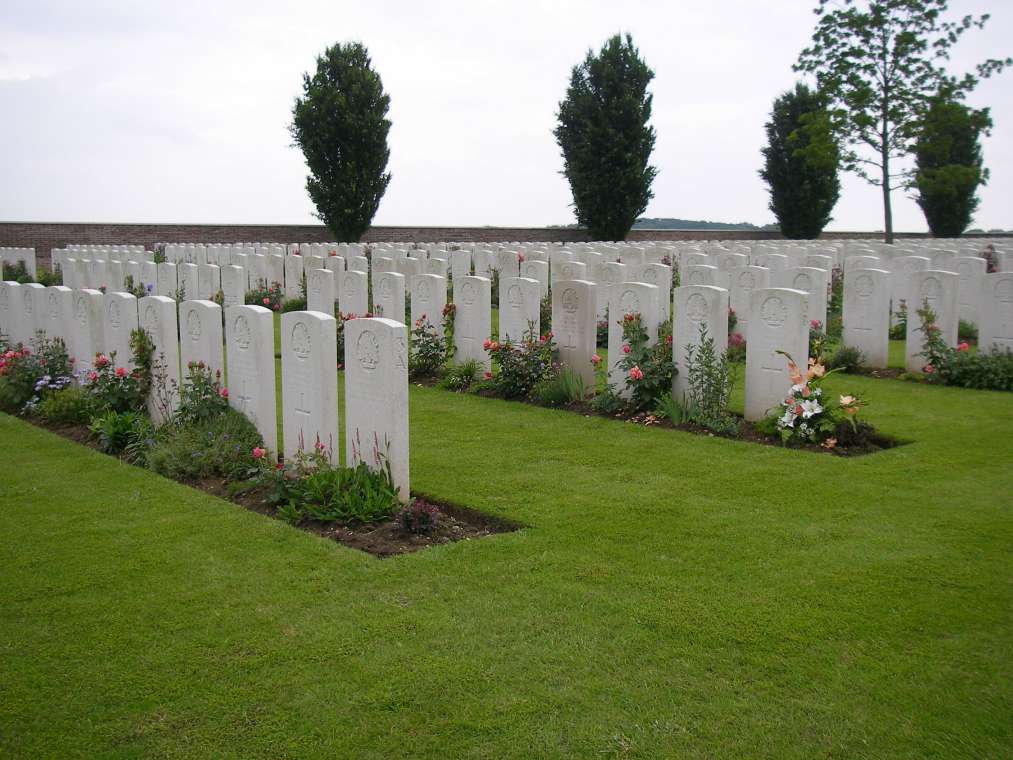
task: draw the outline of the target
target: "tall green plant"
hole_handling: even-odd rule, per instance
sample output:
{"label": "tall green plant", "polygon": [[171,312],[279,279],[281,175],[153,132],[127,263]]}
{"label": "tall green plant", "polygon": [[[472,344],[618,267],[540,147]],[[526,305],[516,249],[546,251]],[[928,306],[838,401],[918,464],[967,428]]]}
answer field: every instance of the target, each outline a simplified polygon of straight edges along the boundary
{"label": "tall green plant", "polygon": [[629,33],[624,39],[618,34],[608,40],[598,53],[589,50],[583,63],[573,68],[566,96],[560,103],[554,133],[564,159],[564,175],[570,183],[577,220],[599,240],[623,240],[652,197],[651,186],[658,170],[648,163],[655,144],[655,131],[649,124],[653,98],[646,90],[655,73],[642,61]]}
{"label": "tall green plant", "polygon": [[391,178],[386,169],[389,157],[387,138],[391,123],[387,117],[390,100],[364,46],[355,42],[333,45],[317,58],[317,72],[303,76],[303,96],[296,99],[290,129],[296,145],[301,148],[310,171],[306,186],[319,216],[339,241],[357,241],[370,225]]}
{"label": "tall green plant", "polygon": [[955,101],[939,97],[932,101],[922,123],[915,147],[916,171],[912,185],[916,193],[916,200],[923,212],[931,232],[935,237],[959,237],[970,224],[979,203],[976,193],[979,186],[987,182],[988,170],[983,167],[980,142],[981,133],[987,134],[992,124],[988,109],[975,110]]}
{"label": "tall green plant", "polygon": [[976,67],[976,73],[954,77],[944,67],[952,48],[971,27],[982,28],[990,16],[965,16],[959,21],[944,20],[949,0],[817,0],[817,23],[811,45],[802,52],[794,70],[815,74],[820,91],[826,94],[830,103],[830,115],[843,143],[843,165],[882,190],[886,243],[893,243],[892,191],[904,183],[910,172],[897,164],[911,154],[919,123],[931,100],[939,93],[959,99],[974,89],[980,79],[1001,72],[1013,59],[988,59]]}
{"label": "tall green plant", "polygon": [[766,125],[767,145],[762,149],[764,168],[759,172],[770,188],[770,209],[774,212],[783,235],[791,239],[816,239],[831,219],[831,214],[840,194],[838,171],[841,150],[833,133],[824,97],[804,84],[798,83],[793,91],[788,91],[775,100],[769,120]]}

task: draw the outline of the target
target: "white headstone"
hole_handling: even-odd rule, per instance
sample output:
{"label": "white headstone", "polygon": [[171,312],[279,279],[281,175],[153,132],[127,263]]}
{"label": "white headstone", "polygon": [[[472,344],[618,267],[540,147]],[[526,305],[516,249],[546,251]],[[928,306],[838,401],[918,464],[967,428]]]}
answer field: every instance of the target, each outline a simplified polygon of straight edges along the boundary
{"label": "white headstone", "polygon": [[177,274],[178,270],[177,265],[172,263],[160,263],[156,265],[157,272],[156,276],[157,278],[155,291],[157,295],[163,296],[175,299],[178,288]]}
{"label": "white headstone", "polygon": [[69,327],[73,312],[73,293],[71,289],[65,286],[50,286],[45,289],[45,307],[43,316],[47,338],[59,338],[64,341],[65,346],[69,344]]}
{"label": "white headstone", "polygon": [[368,297],[368,274],[363,271],[350,269],[343,274],[341,289],[339,295],[339,308],[342,314],[347,315],[363,316],[369,312]]}
{"label": "white headstone", "polygon": [[587,280],[561,281],[556,282],[552,294],[552,328],[559,351],[560,362],[582,378],[587,391],[593,391],[596,385],[595,368],[591,361],[596,352],[597,324],[597,290],[600,286]]}
{"label": "white headstone", "polygon": [[200,300],[195,297],[199,294],[198,265],[190,263],[182,263],[177,266],[178,289],[181,291],[182,300]]}
{"label": "white headstone", "polygon": [[1008,271],[982,275],[979,319],[979,351],[994,352],[1013,351],[1013,273]]}
{"label": "white headstone", "polygon": [[345,410],[347,465],[352,467],[363,461],[371,470],[380,471],[389,465],[394,486],[398,488],[399,498],[405,505],[410,499],[409,476],[408,364],[406,327],[398,321],[384,318],[363,318],[349,321],[345,326]]}
{"label": "white headstone", "polygon": [[958,277],[957,273],[935,270],[926,270],[912,273],[909,285],[908,315],[905,348],[905,367],[908,372],[919,374],[926,363],[926,359],[922,354],[925,337],[918,312],[926,303],[934,313],[936,326],[940,329],[940,336],[948,346],[952,347],[957,345],[958,319]]}
{"label": "white headstone", "polygon": [[628,393],[627,373],[619,366],[624,356],[623,321],[628,314],[639,314],[648,336],[648,346],[657,340],[657,330],[659,322],[658,290],[656,286],[644,283],[626,282],[611,286],[609,303],[608,350],[608,382],[619,393],[624,394]]}
{"label": "white headstone", "polygon": [[714,286],[696,286],[688,285],[675,288],[673,311],[673,361],[675,372],[673,379],[673,395],[680,404],[688,391],[687,346],[699,346],[701,341],[701,327],[706,327],[708,338],[713,339],[715,350],[719,356],[727,349],[729,314],[729,291]]}
{"label": "white headstone", "polygon": [[802,370],[807,366],[809,336],[807,294],[799,290],[779,288],[753,290],[750,300],[750,323],[747,351],[745,381],[745,419],[753,421],[761,419],[786,397],[791,386],[787,366],[788,358],[776,352],[783,351],[790,355]]}
{"label": "white headstone", "polygon": [[447,295],[447,280],[441,276],[430,274],[414,276],[411,281],[411,320],[413,329],[423,320],[436,329],[438,335],[443,336],[443,312],[446,305]]}
{"label": "white headstone", "polygon": [[79,375],[92,369],[96,354],[105,353],[104,327],[105,319],[104,296],[100,291],[91,289],[81,289],[73,292],[73,318],[69,328],[67,346],[69,356],[75,359],[75,370]]}
{"label": "white headstone", "polygon": [[886,368],[888,361],[890,311],[890,272],[878,269],[853,269],[844,275],[843,292],[843,345],[860,350],[863,355],[862,366],[873,368]]}
{"label": "white headstone", "polygon": [[198,298],[204,300],[213,300],[221,288],[221,271],[218,265],[211,264],[198,265]]}
{"label": "white headstone", "polygon": [[334,286],[334,273],[326,269],[314,269],[306,271],[307,310],[321,312],[330,315],[334,314],[335,295]]}
{"label": "white headstone", "polygon": [[164,377],[164,387],[153,387],[148,402],[149,413],[156,422],[167,420],[178,407],[178,390],[180,383],[179,345],[177,323],[177,305],[173,299],[162,296],[142,297],[138,302],[139,325],[148,334],[154,346],[153,360],[158,366],[156,374],[161,377],[154,384],[161,384]]}
{"label": "white headstone", "polygon": [[180,355],[183,378],[186,379],[189,365],[202,362],[209,371],[212,377],[217,377],[224,384],[222,311],[220,306],[208,300],[189,300],[183,302],[179,308]]}
{"label": "white headstone", "polygon": [[309,452],[319,446],[333,465],[339,460],[338,413],[336,399],[337,373],[336,318],[317,312],[297,311],[283,314],[281,318],[283,422],[283,441],[285,457],[290,458],[300,450]]}
{"label": "white headstone", "polygon": [[499,335],[501,341],[520,342],[531,329],[536,339],[540,334],[540,287],[537,280],[519,277],[501,277],[499,299]]}
{"label": "white headstone", "polygon": [[21,286],[15,281],[1,281],[0,286],[0,335],[11,344],[22,342],[21,313],[20,315]]}
{"label": "white headstone", "polygon": [[229,402],[231,407],[242,413],[251,420],[264,439],[265,447],[274,453],[278,452],[273,312],[261,306],[251,305],[235,305],[225,309],[226,353],[227,357]]}
{"label": "white headstone", "polygon": [[220,271],[221,281],[221,288],[223,296],[223,307],[227,308],[231,306],[243,305],[245,299],[246,279],[246,274],[242,266],[230,265],[222,267]]}
{"label": "white headstone", "polygon": [[104,332],[105,349],[116,368],[125,368],[128,372],[135,369],[130,343],[131,333],[138,328],[137,298],[130,294],[117,292],[105,294],[103,301],[105,313]]}
{"label": "white headstone", "polygon": [[485,277],[473,276],[465,276],[454,280],[455,326],[454,334],[455,350],[455,362],[460,363],[473,359],[486,371],[491,370],[491,360],[483,346],[484,341],[488,339],[491,333],[491,280]]}
{"label": "white headstone", "polygon": [[983,292],[981,278],[986,274],[987,266],[985,260],[977,257],[957,257],[952,260],[954,269],[958,274],[958,296],[959,318],[973,325],[979,324],[980,300]]}
{"label": "white headstone", "polygon": [[405,276],[397,272],[391,271],[386,271],[374,275],[373,300],[374,305],[373,312],[378,316],[404,323],[406,306],[405,301],[406,287]]}

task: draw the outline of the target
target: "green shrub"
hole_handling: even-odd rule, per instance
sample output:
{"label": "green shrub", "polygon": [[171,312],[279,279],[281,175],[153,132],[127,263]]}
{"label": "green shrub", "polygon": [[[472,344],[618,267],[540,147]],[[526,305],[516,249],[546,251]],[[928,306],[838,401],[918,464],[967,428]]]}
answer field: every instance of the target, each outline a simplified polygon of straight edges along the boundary
{"label": "green shrub", "polygon": [[216,476],[232,480],[248,479],[258,471],[257,463],[253,458],[253,449],[263,446],[263,440],[253,423],[240,413],[229,408],[214,417],[181,424],[169,423],[160,429],[146,456],[148,467],[161,475],[178,480],[193,480]]}
{"label": "green shrub", "polygon": [[285,313],[293,311],[305,311],[307,308],[307,299],[304,297],[296,297],[298,298],[285,299],[282,303],[281,312]]}
{"label": "green shrub", "polygon": [[93,419],[89,426],[89,430],[96,437],[100,450],[106,453],[115,455],[121,453],[130,441],[136,429],[148,420],[142,415],[131,411],[124,412],[108,411]]}
{"label": "green shrub", "polygon": [[410,378],[427,377],[436,375],[447,359],[446,343],[442,334],[431,324],[424,314],[415,322],[411,334],[411,343],[408,364],[408,373]]}
{"label": "green shrub", "polygon": [[639,412],[655,408],[659,399],[671,391],[674,368],[672,361],[671,343],[672,339],[670,329],[659,329],[657,342],[648,346],[648,332],[639,313],[630,313],[623,316],[622,320],[624,356],[618,364],[625,372],[631,393],[628,405],[633,412]]}
{"label": "green shrub", "polygon": [[44,420],[51,423],[73,425],[81,425],[88,424],[91,419],[93,411],[89,397],[81,388],[70,386],[47,395],[35,407],[36,414]]}
{"label": "green shrub", "polygon": [[276,504],[279,517],[295,525],[305,519],[348,522],[373,523],[390,518],[401,506],[393,481],[388,460],[381,454],[376,454],[380,466],[378,471],[370,470],[363,461],[353,467],[336,467],[330,464],[323,449],[318,447],[311,452],[300,452],[283,467],[261,470],[261,482],[268,487],[268,501]]}
{"label": "green shrub", "polygon": [[838,369],[847,372],[852,372],[860,367],[864,357],[863,353],[859,349],[843,345],[838,345],[835,350],[831,353],[825,363],[827,370],[834,370]]}
{"label": "green shrub", "polygon": [[562,367],[559,371],[540,381],[534,387],[531,396],[540,404],[547,406],[559,406],[581,401],[586,397],[586,389],[583,377],[568,367]]}
{"label": "green shrub", "polygon": [[728,403],[733,383],[726,353],[719,355],[716,350],[714,340],[708,335],[706,325],[700,324],[700,340],[698,345],[688,345],[686,358],[687,386],[686,398],[682,400],[683,413],[690,420],[716,433],[731,433],[738,429],[737,422],[728,411]]}
{"label": "green shrub", "polygon": [[551,379],[558,371],[558,364],[554,363],[554,344],[552,332],[536,337],[531,323],[528,329],[521,340],[515,343],[508,340],[504,342],[486,340],[483,346],[490,356],[498,365],[498,371],[494,376],[486,378],[497,394],[506,399],[527,398],[540,382]]}
{"label": "green shrub", "polygon": [[277,312],[281,311],[284,298],[281,284],[276,282],[269,285],[262,279],[255,288],[247,292],[244,299],[246,304],[262,306]]}
{"label": "green shrub", "polygon": [[58,338],[50,339],[39,337],[34,342],[34,350],[25,347],[9,348],[0,355],[0,409],[13,414],[32,412],[37,404],[48,396],[69,386],[72,381],[71,367],[66,348],[62,340]]}
{"label": "green shrub", "polygon": [[955,348],[947,346],[935,321],[936,316],[926,300],[917,313],[920,323],[918,330],[923,334],[923,347],[920,355],[925,357],[926,363],[922,369],[926,380],[931,383],[977,389],[1007,391],[1013,390],[1013,352],[1007,350],[988,353],[981,351],[971,353],[967,342],[962,342]]}
{"label": "green shrub", "polygon": [[469,390],[477,377],[479,365],[474,359],[463,362],[449,365],[444,368],[442,377],[438,385],[443,389],[460,392]]}
{"label": "green shrub", "polygon": [[958,331],[958,340],[963,342],[972,341],[977,342],[978,338],[978,328],[973,324],[964,320],[959,320]]}
{"label": "green shrub", "polygon": [[221,385],[221,372],[217,369],[214,374],[201,362],[189,362],[187,369],[187,375],[178,391],[179,403],[173,415],[173,423],[180,426],[206,421],[225,413],[229,408],[227,391]]}

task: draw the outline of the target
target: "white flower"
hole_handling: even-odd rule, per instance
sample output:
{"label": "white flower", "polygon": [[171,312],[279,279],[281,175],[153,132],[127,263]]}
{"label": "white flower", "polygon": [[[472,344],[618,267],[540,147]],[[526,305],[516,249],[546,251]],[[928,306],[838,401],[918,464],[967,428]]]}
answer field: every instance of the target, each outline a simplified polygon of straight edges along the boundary
{"label": "white flower", "polygon": [[783,428],[786,427],[793,427],[795,421],[795,417],[792,411],[789,408],[785,413],[778,421],[778,425]]}
{"label": "white flower", "polygon": [[791,387],[791,392],[794,393],[800,393],[803,391],[802,390],[805,386],[801,384],[796,384]]}
{"label": "white flower", "polygon": [[801,405],[803,409],[803,418],[807,419],[823,411],[823,409],[815,399],[809,399],[802,402]]}

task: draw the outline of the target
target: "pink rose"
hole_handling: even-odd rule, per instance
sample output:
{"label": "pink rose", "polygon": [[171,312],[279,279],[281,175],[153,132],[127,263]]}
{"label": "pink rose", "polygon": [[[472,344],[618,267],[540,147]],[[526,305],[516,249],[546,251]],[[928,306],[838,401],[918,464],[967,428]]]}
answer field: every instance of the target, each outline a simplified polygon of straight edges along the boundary
{"label": "pink rose", "polygon": [[220,391],[220,396],[224,399],[228,399],[229,393],[227,389],[228,388],[222,388]]}
{"label": "pink rose", "polygon": [[126,376],[127,373],[125,369],[126,368],[120,367],[115,369],[115,376],[121,378]]}
{"label": "pink rose", "polygon": [[630,351],[630,346],[628,345],[624,345],[623,348],[623,352],[624,354],[628,354]]}
{"label": "pink rose", "polygon": [[255,447],[252,451],[252,455],[253,459],[258,460],[265,456],[266,450],[259,447]]}
{"label": "pink rose", "polygon": [[596,353],[591,357],[591,361],[593,365],[597,366],[602,360],[600,356]]}
{"label": "pink rose", "polygon": [[493,376],[491,372],[487,371],[483,374],[484,381],[485,380],[491,380]]}
{"label": "pink rose", "polygon": [[629,372],[629,378],[633,381],[637,381],[642,380],[644,376],[642,371],[638,366],[634,366]]}
{"label": "pink rose", "polygon": [[969,344],[966,342],[961,342],[956,346],[956,350],[959,351],[967,351],[969,348]]}
{"label": "pink rose", "polygon": [[268,297],[264,297],[261,302],[265,305],[269,305],[270,304],[270,300]]}

